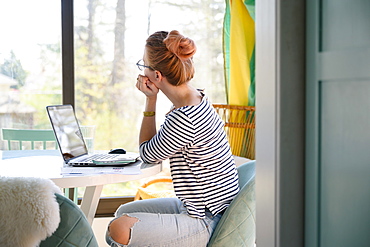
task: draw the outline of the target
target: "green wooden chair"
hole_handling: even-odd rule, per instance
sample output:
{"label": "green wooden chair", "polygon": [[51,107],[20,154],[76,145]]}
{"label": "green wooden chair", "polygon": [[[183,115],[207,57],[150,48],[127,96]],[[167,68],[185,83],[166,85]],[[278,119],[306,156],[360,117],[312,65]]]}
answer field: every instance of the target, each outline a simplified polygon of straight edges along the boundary
{"label": "green wooden chair", "polygon": [[[53,130],[49,129],[13,129],[3,128],[2,131],[2,139],[6,141],[7,141],[9,150],[23,150],[24,148],[23,146],[24,142],[29,142],[31,146],[31,150],[34,150],[36,146],[35,143],[37,142],[41,142],[42,144],[42,149],[46,149],[47,147],[47,142],[54,142],[55,144],[52,149],[57,149],[57,144]],[[12,148],[12,143],[14,142],[18,142],[20,148],[16,149]]]}

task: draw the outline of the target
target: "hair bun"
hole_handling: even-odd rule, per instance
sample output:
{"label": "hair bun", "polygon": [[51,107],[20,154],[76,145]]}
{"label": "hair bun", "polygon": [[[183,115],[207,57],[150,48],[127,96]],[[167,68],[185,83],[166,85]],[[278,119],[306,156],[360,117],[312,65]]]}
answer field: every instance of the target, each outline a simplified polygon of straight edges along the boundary
{"label": "hair bun", "polygon": [[196,47],[194,41],[191,39],[185,37],[175,30],[172,30],[168,35],[163,41],[169,51],[175,54],[179,59],[183,61],[190,58],[194,55],[196,51]]}

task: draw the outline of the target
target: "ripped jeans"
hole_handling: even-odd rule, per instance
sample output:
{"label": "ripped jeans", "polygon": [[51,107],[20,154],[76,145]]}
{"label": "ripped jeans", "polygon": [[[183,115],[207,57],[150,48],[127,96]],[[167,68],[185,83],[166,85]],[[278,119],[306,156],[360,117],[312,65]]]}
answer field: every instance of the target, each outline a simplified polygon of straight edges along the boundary
{"label": "ripped jeans", "polygon": [[109,236],[109,226],[107,232],[106,239],[107,243],[111,246],[154,247],[160,246],[163,247],[201,247],[206,246],[218,222],[221,218],[222,214],[214,216],[206,209],[206,217],[201,219],[188,216],[186,209],[181,201],[176,198],[156,198],[137,201],[128,203],[120,206],[116,212],[115,217],[112,221],[123,215],[137,218],[139,221],[135,223],[131,230],[130,240],[128,245],[124,245],[116,242]]}

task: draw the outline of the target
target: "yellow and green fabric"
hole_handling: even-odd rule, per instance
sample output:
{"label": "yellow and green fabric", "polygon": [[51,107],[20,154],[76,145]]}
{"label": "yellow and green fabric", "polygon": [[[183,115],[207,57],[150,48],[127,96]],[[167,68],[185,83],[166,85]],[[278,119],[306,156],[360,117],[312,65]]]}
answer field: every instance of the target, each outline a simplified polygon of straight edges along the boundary
{"label": "yellow and green fabric", "polygon": [[232,105],[253,106],[255,105],[255,0],[226,0],[226,9],[224,21],[223,36],[226,87],[227,99],[228,104]]}
{"label": "yellow and green fabric", "polygon": [[[225,77],[227,100],[228,105],[232,105],[248,107],[255,107],[255,0],[226,0],[226,6],[223,33],[223,46],[225,66]],[[255,140],[254,135],[255,131],[254,127],[243,128],[241,127],[229,128],[228,136],[236,136],[239,138],[229,139],[230,144],[234,155],[241,156],[254,159],[254,152]],[[249,126],[254,126],[254,117],[255,111],[250,111],[246,107],[245,119],[239,119],[231,114],[228,120],[236,126],[242,126],[242,124]],[[236,154],[233,150],[239,150]],[[247,142],[247,145],[242,144]]]}

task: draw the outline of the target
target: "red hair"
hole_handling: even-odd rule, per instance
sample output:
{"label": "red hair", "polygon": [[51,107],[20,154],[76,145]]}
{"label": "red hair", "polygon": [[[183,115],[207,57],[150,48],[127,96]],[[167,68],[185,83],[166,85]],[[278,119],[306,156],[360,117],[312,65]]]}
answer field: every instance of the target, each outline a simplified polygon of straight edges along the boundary
{"label": "red hair", "polygon": [[174,30],[169,33],[162,31],[156,32],[148,37],[146,41],[146,58],[149,66],[155,70],[160,71],[167,79],[170,84],[175,85],[180,85],[192,79],[194,75],[194,68],[192,58],[196,51],[196,47],[194,41],[181,35],[178,31]]}

